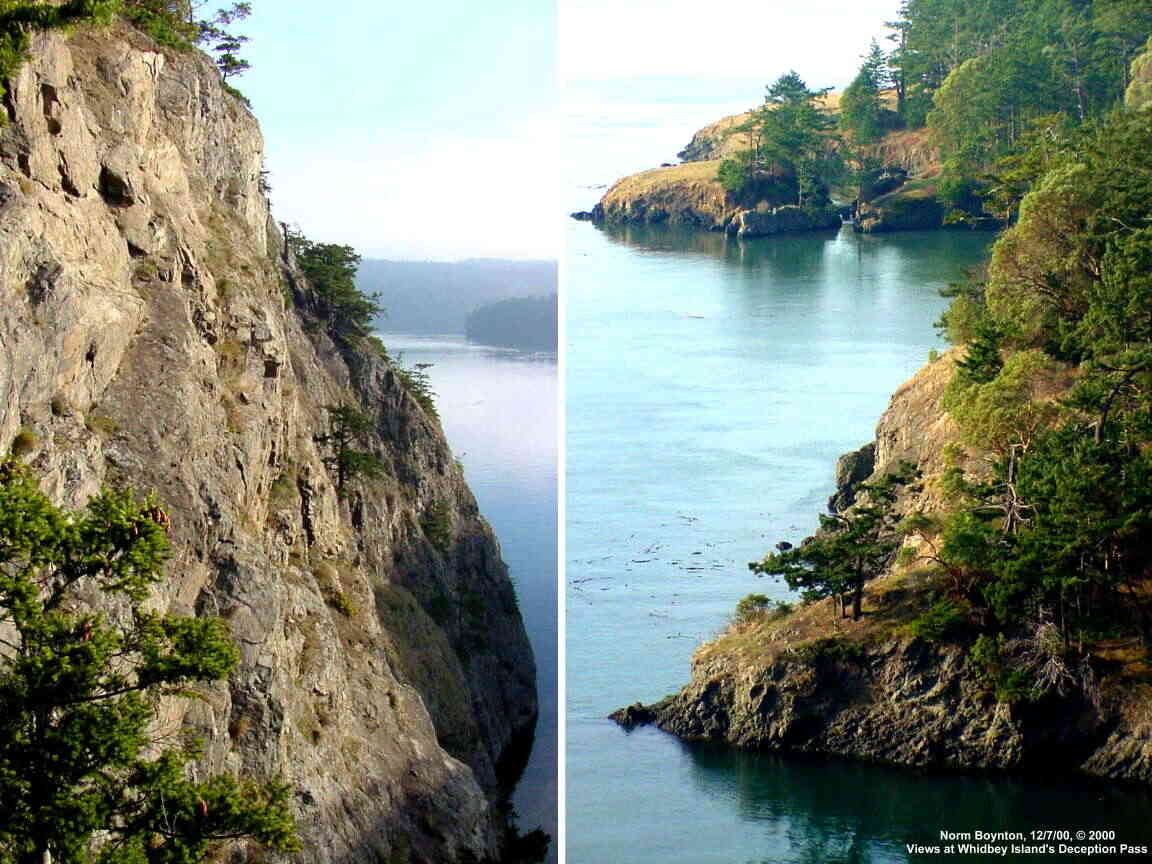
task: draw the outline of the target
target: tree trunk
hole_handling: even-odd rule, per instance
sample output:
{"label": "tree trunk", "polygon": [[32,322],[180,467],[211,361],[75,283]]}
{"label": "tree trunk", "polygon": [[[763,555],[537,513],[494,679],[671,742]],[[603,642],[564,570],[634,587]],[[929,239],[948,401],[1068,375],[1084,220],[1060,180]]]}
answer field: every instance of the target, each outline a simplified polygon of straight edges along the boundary
{"label": "tree trunk", "polygon": [[52,864],[52,856],[47,845],[47,839],[37,839],[35,850],[23,852],[18,855],[17,860],[18,864]]}
{"label": "tree trunk", "polygon": [[862,606],[863,580],[859,580],[855,586],[853,596],[853,620],[858,621],[862,615]]}

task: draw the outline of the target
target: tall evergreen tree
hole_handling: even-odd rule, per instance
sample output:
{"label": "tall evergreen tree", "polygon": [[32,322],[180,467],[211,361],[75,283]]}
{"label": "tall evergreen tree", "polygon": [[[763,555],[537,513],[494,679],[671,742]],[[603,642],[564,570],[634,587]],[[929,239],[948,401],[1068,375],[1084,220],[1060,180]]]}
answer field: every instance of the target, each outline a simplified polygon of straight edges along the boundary
{"label": "tall evergreen tree", "polygon": [[[150,589],[163,578],[168,518],[154,501],[137,502],[130,492],[103,491],[80,513],[67,513],[50,504],[26,469],[12,460],[0,464],[0,718],[0,862],[7,864],[190,864],[201,861],[213,841],[249,836],[280,852],[298,849],[286,785],[220,777],[191,780],[188,765],[197,753],[193,743],[155,753],[152,731],[159,696],[179,694],[192,684],[223,679],[236,665],[238,654],[223,620],[160,614],[145,608]],[[109,612],[95,610],[86,602],[95,593],[107,599]]]}
{"label": "tall evergreen tree", "polygon": [[344,496],[349,481],[359,476],[377,476],[383,471],[383,463],[374,453],[357,448],[373,428],[371,418],[352,406],[330,405],[325,408],[328,415],[330,432],[316,437],[316,442],[329,448],[329,455],[323,458],[325,465],[336,472],[336,489],[339,496]]}
{"label": "tall evergreen tree", "polygon": [[870,579],[879,575],[901,542],[901,535],[896,528],[900,518],[894,507],[899,489],[917,476],[914,466],[903,464],[900,470],[858,488],[859,502],[846,512],[838,514],[821,514],[819,532],[798,546],[782,543],[777,545],[777,552],[768,555],[762,561],[749,563],[749,569],[758,574],[781,576],[792,590],[800,590],[807,602],[831,596],[836,598],[846,616],[850,600],[853,620],[861,618],[864,585]]}
{"label": "tall evergreen tree", "polygon": [[872,143],[882,135],[885,127],[882,92],[890,80],[886,57],[876,41],[872,39],[870,51],[853,81],[840,97],[840,124],[842,128],[851,132],[855,141],[860,144]]}
{"label": "tall evergreen tree", "polygon": [[377,295],[367,296],[356,287],[355,277],[362,257],[350,246],[340,244],[314,243],[298,233],[290,233],[288,238],[301,268],[315,291],[315,310],[319,317],[327,321],[332,336],[342,342],[355,342],[369,334],[374,317],[384,312]]}
{"label": "tall evergreen tree", "polygon": [[739,130],[751,132],[755,143],[750,161],[752,174],[774,166],[781,172],[792,177],[795,184],[796,203],[820,206],[826,203],[828,182],[836,174],[839,167],[838,157],[832,147],[829,133],[835,124],[820,103],[827,90],[811,90],[795,71],[790,71],[768,86],[764,103]]}

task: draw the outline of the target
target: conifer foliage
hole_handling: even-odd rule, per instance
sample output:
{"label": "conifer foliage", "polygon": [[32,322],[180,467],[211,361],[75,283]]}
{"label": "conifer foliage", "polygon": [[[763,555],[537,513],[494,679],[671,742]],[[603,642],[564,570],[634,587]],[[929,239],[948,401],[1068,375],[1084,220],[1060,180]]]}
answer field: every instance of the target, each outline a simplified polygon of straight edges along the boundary
{"label": "conifer foliage", "polygon": [[890,72],[887,66],[887,58],[877,42],[873,40],[858,74],[841,96],[839,127],[853,132],[855,143],[868,144],[878,139],[889,125],[881,97],[882,92],[890,82]]}
{"label": "conifer foliage", "polygon": [[362,257],[349,245],[313,242],[299,232],[289,230],[288,241],[301,268],[314,290],[315,296],[314,312],[327,323],[329,332],[339,343],[350,344],[359,342],[371,332],[374,318],[384,312],[376,296],[363,294],[356,285],[356,274]]}
{"label": "conifer foliage", "polygon": [[[0,863],[5,864],[153,864],[190,864],[201,861],[215,840],[250,837],[280,852],[298,848],[286,785],[278,781],[259,783],[220,776],[194,782],[187,767],[198,753],[194,742],[157,750],[152,728],[160,695],[180,695],[188,686],[225,678],[238,662],[237,650],[222,620],[161,614],[145,607],[151,588],[163,578],[162,565],[168,556],[167,517],[152,498],[139,503],[131,492],[103,490],[82,512],[70,513],[55,507],[37,487],[34,476],[12,460],[0,464],[0,803]],[[103,597],[103,612],[89,605],[92,597]]]}
{"label": "conifer foliage", "polygon": [[991,612],[998,627],[1011,633],[1038,616],[1049,622],[1070,652],[1086,653],[1093,636],[1137,637],[1152,645],[1152,613],[1146,601],[1152,534],[1152,360],[1152,208],[1152,121],[1146,112],[1135,112],[1083,130],[1056,153],[1039,154],[1031,161],[1045,166],[1020,204],[1020,220],[995,243],[985,287],[958,295],[947,317],[970,319],[968,352],[944,394],[944,405],[958,424],[965,442],[993,456],[993,480],[980,484],[959,476],[957,510],[936,526],[943,540],[939,560],[967,586],[970,602]]}
{"label": "conifer foliage", "polygon": [[719,165],[717,178],[727,191],[738,194],[750,183],[762,177],[782,178],[786,200],[790,203],[818,208],[827,205],[829,184],[842,172],[842,165],[833,145],[832,129],[835,122],[820,104],[828,89],[812,90],[795,71],[789,71],[767,87],[764,103],[752,112],[747,121],[733,128],[732,133],[746,134],[750,147]]}
{"label": "conifer foliage", "polygon": [[903,464],[899,471],[859,487],[861,502],[845,513],[821,515],[819,532],[796,547],[784,541],[776,545],[777,552],[769,554],[762,561],[749,563],[749,569],[758,574],[782,576],[791,590],[800,590],[805,601],[810,602],[829,596],[836,598],[845,614],[850,600],[854,620],[861,618],[864,585],[870,579],[880,574],[900,544],[902,536],[898,530],[899,516],[895,504],[900,488],[918,477],[915,466]]}
{"label": "conifer foliage", "polygon": [[316,437],[317,443],[328,448],[329,452],[323,461],[327,467],[335,472],[337,494],[343,498],[349,481],[359,476],[374,477],[384,472],[384,465],[380,457],[370,451],[356,449],[370,434],[373,427],[372,418],[350,405],[330,405],[325,408],[328,415],[330,428],[328,433]]}

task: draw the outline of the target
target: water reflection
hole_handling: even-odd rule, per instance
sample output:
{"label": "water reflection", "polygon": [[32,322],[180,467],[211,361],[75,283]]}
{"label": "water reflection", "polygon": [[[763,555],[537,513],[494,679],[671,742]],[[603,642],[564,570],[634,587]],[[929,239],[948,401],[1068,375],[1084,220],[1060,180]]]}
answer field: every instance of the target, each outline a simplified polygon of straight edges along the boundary
{"label": "water reflection", "polygon": [[[743,820],[761,824],[769,834],[785,838],[794,862],[882,862],[910,860],[906,844],[940,845],[940,830],[963,832],[1024,832],[1057,826],[1074,830],[1109,829],[1130,843],[1145,843],[1149,837],[1147,818],[1152,797],[1146,789],[1060,778],[1022,779],[988,775],[927,775],[913,770],[846,761],[737,751],[717,746],[681,744],[683,755],[690,761],[696,792],[707,797],[732,798]],[[1027,855],[1029,861],[1070,861],[1069,855]],[[989,856],[956,854],[947,857],[957,861],[982,861]]]}
{"label": "water reflection", "polygon": [[798,277],[807,280],[830,264],[832,259],[854,258],[861,264],[871,261],[874,269],[885,269],[895,260],[912,268],[909,275],[935,279],[943,272],[955,279],[953,263],[959,256],[976,262],[971,253],[985,249],[994,237],[986,233],[967,231],[925,231],[875,235],[856,234],[849,226],[821,231],[782,234],[766,237],[741,239],[718,232],[701,231],[667,225],[597,225],[596,230],[612,244],[626,246],[643,253],[667,253],[682,257],[711,257],[740,268],[766,270],[782,280]]}

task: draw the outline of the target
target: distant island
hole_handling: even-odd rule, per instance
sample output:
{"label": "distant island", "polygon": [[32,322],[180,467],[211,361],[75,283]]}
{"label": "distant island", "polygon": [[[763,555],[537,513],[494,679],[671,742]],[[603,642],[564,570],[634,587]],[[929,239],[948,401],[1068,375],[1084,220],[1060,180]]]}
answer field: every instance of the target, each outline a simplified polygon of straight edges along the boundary
{"label": "distant island", "polygon": [[429,335],[465,333],[468,316],[483,305],[511,298],[545,298],[557,291],[557,262],[544,260],[468,259],[459,261],[398,261],[367,258],[361,262],[356,285],[366,295],[376,295],[385,312],[376,321],[377,328],[389,331]]}
{"label": "distant island", "polygon": [[481,306],[468,316],[466,324],[466,334],[469,341],[490,345],[514,348],[527,351],[556,351],[558,336],[558,299],[556,293],[545,297],[528,297],[512,298]]}

